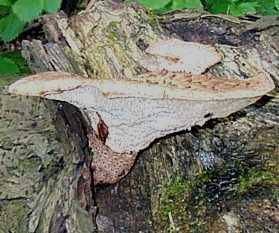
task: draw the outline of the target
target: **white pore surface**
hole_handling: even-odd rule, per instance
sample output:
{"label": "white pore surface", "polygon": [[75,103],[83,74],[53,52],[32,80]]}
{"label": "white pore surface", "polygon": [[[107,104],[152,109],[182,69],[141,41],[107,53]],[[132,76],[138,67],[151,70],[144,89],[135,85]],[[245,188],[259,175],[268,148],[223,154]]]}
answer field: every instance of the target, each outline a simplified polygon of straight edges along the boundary
{"label": "white pore surface", "polygon": [[63,93],[46,95],[45,98],[59,100],[68,102],[76,106],[84,112],[90,120],[93,128],[97,131],[97,124],[99,120],[97,112],[108,127],[109,133],[106,143],[113,151],[121,153],[124,152],[137,152],[147,147],[154,139],[159,138],[174,132],[189,129],[195,125],[203,125],[208,119],[219,117],[224,117],[256,101],[258,97],[250,98],[203,101],[164,99],[154,99],[138,97],[121,97],[109,99],[105,97],[98,89],[93,86],[82,86],[74,90],[64,91]]}

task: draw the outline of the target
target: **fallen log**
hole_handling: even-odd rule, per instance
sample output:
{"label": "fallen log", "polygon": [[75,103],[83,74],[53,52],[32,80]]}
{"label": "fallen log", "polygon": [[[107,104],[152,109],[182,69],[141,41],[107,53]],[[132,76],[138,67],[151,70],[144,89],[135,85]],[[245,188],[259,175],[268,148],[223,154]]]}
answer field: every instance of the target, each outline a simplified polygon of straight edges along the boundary
{"label": "fallen log", "polygon": [[[254,168],[267,170],[269,175],[279,175],[274,162],[278,153],[276,138],[278,138],[277,93],[262,102],[222,120],[211,121],[201,128],[197,127],[189,132],[183,131],[177,134],[156,140],[148,148],[141,152],[130,174],[114,185],[108,186],[104,185],[94,186],[94,170],[91,166],[92,157],[87,136],[88,121],[79,109],[67,103],[41,99],[37,97],[18,97],[1,94],[2,131],[1,136],[1,157],[5,162],[2,166],[4,170],[11,171],[9,164],[12,164],[14,175],[4,172],[1,181],[1,216],[7,216],[0,224],[1,231],[28,232],[91,232],[95,231],[104,232],[164,232],[168,230],[176,232],[215,232],[221,229],[234,229],[267,230],[275,219],[271,204],[265,224],[258,222],[249,225],[249,215],[245,213],[260,213],[263,205],[261,200],[265,199],[272,203],[274,195],[267,192],[279,186],[272,178],[267,179],[266,190],[252,197],[253,202],[245,202],[250,189],[242,191],[245,174],[253,174],[249,169]],[[230,77],[241,80],[256,75],[260,69],[278,83],[278,50],[276,32],[279,28],[275,25],[260,27],[252,23],[224,17],[217,17],[202,13],[185,12],[166,16],[160,19],[148,14],[138,5],[97,1],[91,8],[77,16],[68,19],[63,13],[46,17],[44,26],[47,42],[36,40],[23,42],[23,53],[33,71],[37,72],[50,71],[61,71],[74,73],[87,77],[122,81],[133,80],[147,71],[140,61],[149,45],[159,40],[165,40],[171,35],[185,40],[213,44],[224,56],[224,60],[207,71],[214,76]],[[23,165],[26,160],[32,165],[33,170],[28,167],[21,170],[24,178],[18,175],[20,167],[14,165],[20,158]],[[35,127],[38,132],[32,138],[32,123],[41,120],[43,124]],[[17,146],[23,150],[18,156],[14,151]],[[229,226],[229,219],[236,219],[235,224]],[[27,122],[22,135],[20,125]],[[30,171],[30,179],[26,179],[26,170]],[[11,223],[10,217],[16,216],[16,220]],[[248,194],[241,200],[240,193]],[[257,212],[252,203],[258,203]],[[22,178],[13,181],[13,176]],[[245,222],[244,226],[240,226],[239,221]],[[241,184],[242,189],[237,189]]]}

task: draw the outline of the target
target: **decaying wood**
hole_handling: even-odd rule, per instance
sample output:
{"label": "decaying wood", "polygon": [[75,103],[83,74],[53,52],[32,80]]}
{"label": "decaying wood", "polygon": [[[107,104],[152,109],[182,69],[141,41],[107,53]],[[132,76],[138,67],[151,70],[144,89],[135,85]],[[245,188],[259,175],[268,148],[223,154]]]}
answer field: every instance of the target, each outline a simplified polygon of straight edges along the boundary
{"label": "decaying wood", "polygon": [[73,106],[65,103],[44,100],[37,98],[31,98],[12,96],[8,95],[6,91],[1,88],[0,99],[0,156],[1,162],[0,169],[1,173],[0,182],[0,232],[63,232],[63,231],[84,233],[93,231],[96,208],[92,194],[93,185],[91,176],[88,143],[85,130],[86,124],[79,110]]}
{"label": "decaying wood", "polygon": [[[162,225],[169,224],[169,220],[163,222],[159,217],[160,198],[166,184],[174,176],[182,176],[191,179],[207,166],[213,166],[223,160],[222,153],[233,157],[237,153],[242,156],[254,152],[260,151],[262,138],[258,132],[266,132],[268,140],[278,132],[276,126],[276,102],[272,102],[273,106],[262,111],[255,107],[244,112],[248,118],[236,117],[215,126],[197,130],[171,137],[166,140],[160,140],[153,144],[151,148],[140,154],[135,168],[129,176],[114,186],[106,187],[101,186],[96,190],[89,190],[93,180],[87,177],[95,169],[83,163],[85,171],[79,163],[80,158],[72,147],[83,133],[77,132],[73,142],[66,137],[59,137],[68,143],[66,157],[61,156],[68,165],[58,169],[60,172],[57,179],[46,184],[42,182],[42,188],[34,203],[30,198],[21,202],[24,188],[16,197],[4,197],[14,188],[19,190],[19,181],[10,187],[5,186],[6,191],[1,197],[1,210],[5,215],[16,202],[23,206],[24,217],[17,221],[21,223],[23,220],[26,232],[93,232],[95,208],[92,204],[93,193],[99,207],[96,219],[99,232],[162,232]],[[167,31],[163,30],[158,20],[154,16],[146,14],[142,8],[137,6],[107,1],[93,1],[93,6],[86,11],[69,19],[62,13],[45,17],[45,30],[48,39],[47,43],[36,40],[23,42],[24,54],[33,70],[37,72],[54,70],[74,73],[87,77],[95,77],[102,79],[131,80],[147,71],[139,65],[146,48],[151,44],[159,40],[169,38],[170,34],[185,40],[215,45],[224,55],[224,61],[208,70],[212,75],[242,79],[255,76],[260,69],[277,81],[279,76],[278,63],[278,28],[273,26],[261,31],[247,29],[244,22],[238,21],[196,13],[183,12],[176,17],[162,18],[163,26]],[[4,221],[4,231],[22,232],[22,228],[13,228],[8,225],[9,221]],[[5,148],[5,153],[12,152],[12,148],[19,144],[2,143],[0,148]],[[204,162],[204,155],[215,152],[211,162]],[[207,133],[213,136],[198,143],[197,139]],[[270,140],[265,149],[274,148],[275,140]],[[250,120],[252,116],[257,119],[257,127],[253,129],[254,121]],[[3,134],[10,135],[6,127],[1,127]],[[247,144],[248,138],[255,138],[255,143]],[[15,100],[18,98],[30,100],[30,97],[9,97]],[[55,138],[47,133],[45,141]],[[4,176],[2,183],[6,184],[8,176]],[[70,105],[66,105],[70,112],[74,112]],[[22,118],[18,116],[16,123],[21,122]],[[62,124],[58,129],[69,128]],[[217,232],[205,229],[200,232]],[[273,131],[263,130],[263,125]],[[245,150],[241,150],[242,144],[246,145]],[[268,115],[267,121],[261,115]],[[55,147],[54,151],[59,151],[59,147]],[[86,158],[95,158],[87,154]],[[37,97],[33,97],[35,101],[39,101]],[[72,186],[79,187],[78,191]],[[20,109],[28,104],[16,108]],[[37,113],[34,108],[32,114]],[[9,165],[4,164],[5,169]],[[192,164],[203,164],[198,166]]]}

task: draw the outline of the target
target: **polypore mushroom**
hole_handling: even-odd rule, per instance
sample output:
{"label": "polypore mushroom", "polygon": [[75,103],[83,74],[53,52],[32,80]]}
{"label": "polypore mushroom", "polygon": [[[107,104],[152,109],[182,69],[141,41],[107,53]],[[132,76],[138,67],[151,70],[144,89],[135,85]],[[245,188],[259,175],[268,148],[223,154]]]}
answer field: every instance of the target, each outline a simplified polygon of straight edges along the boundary
{"label": "polypore mushroom", "polygon": [[170,39],[166,40],[162,40],[150,45],[145,51],[146,54],[140,62],[141,65],[150,71],[156,72],[160,72],[164,70],[172,72],[182,72],[196,75],[201,74],[209,67],[221,61],[223,56],[215,48],[211,46],[193,42],[186,42],[181,40],[175,39]]}
{"label": "polypore mushroom", "polygon": [[94,132],[88,136],[90,145],[97,152],[93,162],[95,168],[94,183],[114,183],[127,174],[133,164],[138,152],[148,146],[154,139],[162,137],[168,134],[187,129],[195,125],[202,125],[211,118],[224,117],[253,103],[263,95],[274,88],[273,81],[263,73],[259,73],[256,77],[246,80],[229,80],[208,75],[188,76],[182,73],[175,74],[171,73],[143,75],[138,81],[112,80],[100,80],[86,79],[74,74],[55,72],[46,72],[24,78],[16,82],[9,87],[9,92],[22,95],[39,96],[49,99],[65,101],[77,106],[89,118]]}

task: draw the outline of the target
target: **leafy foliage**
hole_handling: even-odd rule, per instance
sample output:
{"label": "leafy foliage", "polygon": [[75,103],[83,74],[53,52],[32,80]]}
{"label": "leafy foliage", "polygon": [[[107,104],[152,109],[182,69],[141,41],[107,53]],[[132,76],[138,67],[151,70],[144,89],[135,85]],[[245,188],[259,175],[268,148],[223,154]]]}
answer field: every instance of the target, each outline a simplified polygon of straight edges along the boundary
{"label": "leafy foliage", "polygon": [[46,12],[48,13],[52,13],[58,10],[60,7],[62,0],[0,0],[0,39],[6,42],[14,39],[21,33],[24,28],[24,26],[42,13]]}
{"label": "leafy foliage", "polygon": [[169,4],[170,0],[166,0],[154,1],[150,0],[152,1],[148,0],[139,0],[139,2],[147,7],[148,7],[154,10],[159,10],[163,8]]}
{"label": "leafy foliage", "polygon": [[49,13],[55,12],[60,8],[61,2],[63,0],[44,0],[43,3],[44,4],[43,9],[47,12],[51,12]]}
{"label": "leafy foliage", "polygon": [[17,15],[19,19],[23,22],[29,22],[40,14],[43,8],[43,0],[35,0],[37,1],[31,0],[18,0],[12,6],[12,11],[13,11],[15,15]]}
{"label": "leafy foliage", "polygon": [[5,41],[9,41],[15,38],[23,29],[25,25],[25,23],[20,20],[14,13],[11,13],[1,19],[0,20],[0,38]]}
{"label": "leafy foliage", "polygon": [[155,11],[159,13],[163,13],[186,8],[191,9],[201,9],[203,8],[208,11],[215,14],[221,13],[236,16],[242,16],[248,14],[276,15],[279,15],[279,0],[138,0],[138,2]]}
{"label": "leafy foliage", "polygon": [[11,4],[10,0],[0,0],[0,5],[3,6],[10,6]]}
{"label": "leafy foliage", "polygon": [[4,75],[8,75],[15,74],[19,72],[18,66],[11,60],[7,58],[0,56],[0,66],[1,74]]}
{"label": "leafy foliage", "polygon": [[170,11],[172,11],[185,8],[192,9],[198,9],[203,7],[201,1],[199,0],[138,0],[138,2],[153,10],[154,10],[160,13],[164,13]]}
{"label": "leafy foliage", "polygon": [[0,74],[1,80],[3,76],[14,76],[26,74],[30,73],[30,71],[24,59],[19,52],[8,52],[6,53],[0,53]]}
{"label": "leafy foliage", "polygon": [[278,4],[279,0],[207,0],[206,3],[207,1],[206,9],[213,13],[224,13],[236,16],[242,16],[249,13],[254,14],[258,13],[264,15],[274,15],[279,14],[279,9]]}

